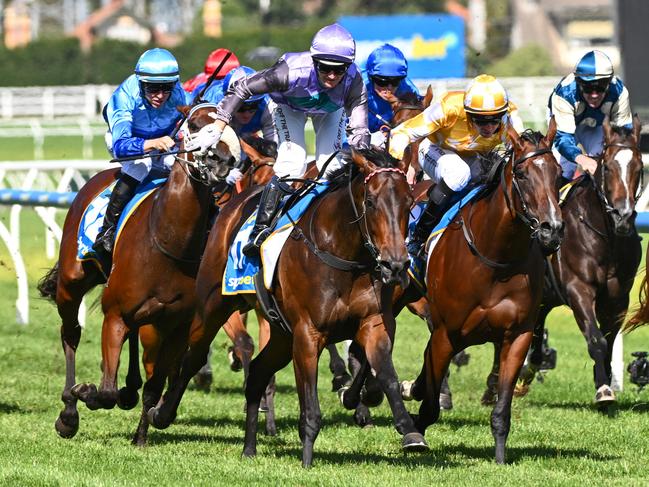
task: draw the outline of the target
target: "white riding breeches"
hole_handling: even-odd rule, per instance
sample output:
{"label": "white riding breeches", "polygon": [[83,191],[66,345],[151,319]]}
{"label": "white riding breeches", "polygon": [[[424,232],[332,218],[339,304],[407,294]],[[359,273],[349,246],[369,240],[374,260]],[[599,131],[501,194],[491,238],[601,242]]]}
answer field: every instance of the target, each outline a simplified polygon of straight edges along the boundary
{"label": "white riding breeches", "polygon": [[477,174],[479,170],[477,157],[472,157],[465,161],[465,160],[453,151],[443,149],[436,145],[431,143],[429,139],[423,139],[419,145],[418,158],[421,166],[426,175],[428,175],[433,182],[437,183],[441,180],[444,180],[448,187],[452,190],[456,192],[464,189],[472,178],[472,168],[475,167],[474,173]]}
{"label": "white riding breeches", "polygon": [[[319,171],[334,152],[341,149],[345,133],[345,114],[342,108],[334,112],[326,114],[311,114],[293,109],[285,105],[277,105],[273,111],[273,116],[278,137],[278,155],[274,167],[275,172],[279,177],[300,178],[305,174],[307,166],[306,153],[305,128],[307,117],[311,118],[314,127],[316,145],[315,150],[316,164]],[[326,177],[344,164],[340,156],[336,156],[328,165],[325,173]]]}
{"label": "white riding breeches", "polygon": [[[131,161],[122,162],[122,167],[121,172],[130,176],[140,182],[142,182],[153,168],[160,171],[169,172],[175,161],[175,155],[158,156],[153,154],[149,157],[145,157]],[[112,145],[112,134],[106,131],[105,140],[108,152],[113,156]]]}

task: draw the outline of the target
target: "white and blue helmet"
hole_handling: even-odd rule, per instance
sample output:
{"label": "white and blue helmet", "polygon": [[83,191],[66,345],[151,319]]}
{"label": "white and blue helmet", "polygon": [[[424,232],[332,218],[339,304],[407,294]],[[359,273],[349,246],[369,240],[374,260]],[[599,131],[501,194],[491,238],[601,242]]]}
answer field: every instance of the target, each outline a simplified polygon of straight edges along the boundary
{"label": "white and blue helmet", "polygon": [[[253,74],[257,72],[255,70],[247,66],[240,66],[231,70],[230,70],[223,80],[223,91],[225,94],[236,81]],[[263,98],[264,94],[259,94],[250,96],[246,101],[247,103],[259,101]]]}
{"label": "white and blue helmet", "polygon": [[354,40],[350,33],[345,28],[338,24],[332,24],[324,27],[317,32],[312,41],[310,49],[311,56],[315,59],[335,62],[349,64],[353,62],[355,58],[355,51],[356,45]]}
{"label": "white and blue helmet", "polygon": [[589,82],[602,79],[610,78],[613,76],[614,72],[612,63],[608,56],[599,50],[592,50],[584,55],[577,64],[574,71],[575,78],[585,82]]}
{"label": "white and blue helmet", "polygon": [[140,57],[135,68],[135,73],[138,81],[142,83],[172,83],[179,80],[179,66],[177,60],[168,50],[160,48],[154,48],[144,52]]}

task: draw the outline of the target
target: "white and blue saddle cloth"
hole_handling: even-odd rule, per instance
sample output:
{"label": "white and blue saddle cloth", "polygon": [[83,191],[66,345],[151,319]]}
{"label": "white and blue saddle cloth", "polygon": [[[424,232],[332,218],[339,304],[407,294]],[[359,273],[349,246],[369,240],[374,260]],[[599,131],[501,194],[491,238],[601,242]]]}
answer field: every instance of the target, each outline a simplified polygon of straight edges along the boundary
{"label": "white and blue saddle cloth", "polygon": [[250,258],[242,254],[242,249],[248,241],[256,218],[257,210],[254,211],[241,227],[234,240],[228,254],[228,258],[223,278],[222,291],[224,295],[255,293],[254,276],[263,268],[264,283],[267,289],[271,289],[275,268],[282,248],[294,227],[311,203],[329,188],[329,181],[323,181],[312,187],[306,195],[302,198],[285,214],[280,217],[272,234],[265,240],[260,249],[261,261],[256,257]]}
{"label": "white and blue saddle cloth", "polygon": [[[426,245],[426,259],[410,256],[410,266],[408,271],[411,277],[416,280],[421,289],[425,289],[425,281],[427,264],[431,254],[436,244],[446,228],[452,221],[459,211],[477,195],[485,187],[481,185],[473,188],[459,199],[456,203],[451,206],[441,219],[439,223],[435,226],[427,240]],[[411,211],[409,223],[409,235],[411,235],[418,220],[427,202],[423,201],[418,203]]]}
{"label": "white and blue saddle cloth", "polygon": [[[115,185],[115,181],[92,200],[84,212],[80,222],[77,237],[78,247],[77,258],[80,260],[86,260],[95,259],[96,255],[92,247],[102,226],[106,210],[110,196]],[[142,202],[148,196],[157,188],[161,186],[168,178],[146,178],[136,189],[135,195],[127,205],[123,211],[117,226],[115,242],[117,242],[121,231],[125,223],[136,209]]]}

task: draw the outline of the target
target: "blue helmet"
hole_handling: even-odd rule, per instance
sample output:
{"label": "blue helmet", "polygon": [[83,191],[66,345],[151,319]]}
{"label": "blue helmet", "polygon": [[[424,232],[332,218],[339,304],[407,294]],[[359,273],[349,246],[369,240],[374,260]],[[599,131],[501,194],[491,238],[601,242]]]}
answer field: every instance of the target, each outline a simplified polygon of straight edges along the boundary
{"label": "blue helmet", "polygon": [[159,48],[154,48],[144,52],[140,57],[135,68],[135,73],[139,82],[152,83],[167,83],[179,81],[179,66],[177,60],[168,50]]}
{"label": "blue helmet", "polygon": [[384,44],[372,51],[367,60],[366,65],[367,76],[399,77],[403,77],[407,76],[408,67],[408,63],[403,53],[397,48],[389,44]]}
{"label": "blue helmet", "polygon": [[350,64],[354,61],[356,44],[352,36],[345,28],[338,24],[332,24],[324,27],[316,33],[311,44],[310,51],[312,58]]}
{"label": "blue helmet", "polygon": [[[223,80],[223,92],[226,94],[232,84],[233,85],[236,81],[253,74],[257,72],[255,70],[247,66],[240,66],[229,71]],[[246,102],[254,102],[262,99],[264,95],[262,93],[257,95],[253,95],[246,100]]]}
{"label": "blue helmet", "polygon": [[576,65],[574,72],[575,77],[583,81],[588,82],[612,77],[614,73],[612,62],[606,54],[598,50],[594,50],[585,54]]}

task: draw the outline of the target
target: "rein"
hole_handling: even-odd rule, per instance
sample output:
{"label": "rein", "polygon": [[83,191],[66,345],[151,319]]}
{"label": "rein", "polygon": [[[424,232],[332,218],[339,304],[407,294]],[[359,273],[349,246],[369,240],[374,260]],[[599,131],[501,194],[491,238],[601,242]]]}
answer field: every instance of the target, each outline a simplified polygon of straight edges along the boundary
{"label": "rein", "polygon": [[[501,185],[505,199],[507,207],[512,215],[520,220],[533,231],[530,236],[530,246],[532,243],[535,235],[538,231],[539,223],[537,219],[530,215],[528,208],[516,179],[514,167],[527,159],[552,152],[551,148],[542,148],[526,153],[512,162],[512,187],[518,195],[522,208],[522,212],[518,211],[513,204],[507,190],[505,175],[505,170],[507,163],[502,163],[500,174]],[[464,237],[471,252],[480,259],[483,263],[492,268],[503,269],[509,268],[517,265],[523,262],[527,257],[508,262],[498,262],[490,259],[480,252],[475,243],[475,239],[470,226],[471,217],[474,206],[475,205],[471,204],[468,219],[460,215],[459,222],[462,228]]]}

